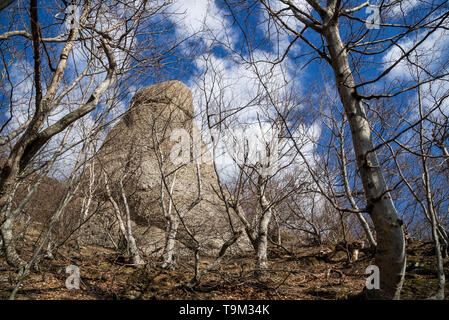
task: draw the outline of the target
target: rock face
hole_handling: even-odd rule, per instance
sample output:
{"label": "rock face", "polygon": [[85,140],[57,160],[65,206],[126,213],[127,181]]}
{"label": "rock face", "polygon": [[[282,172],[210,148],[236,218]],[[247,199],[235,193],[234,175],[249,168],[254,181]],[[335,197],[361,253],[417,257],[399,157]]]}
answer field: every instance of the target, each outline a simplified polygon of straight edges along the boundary
{"label": "rock face", "polygon": [[[198,129],[193,120],[194,112],[191,91],[180,81],[171,81],[147,87],[139,91],[132,99],[131,106],[125,116],[112,128],[93,161],[96,182],[95,203],[100,208],[83,232],[83,236],[88,242],[102,245],[111,244],[110,238],[118,234],[118,229],[114,224],[115,218],[106,193],[104,175],[107,175],[112,194],[122,208],[123,202],[120,196],[119,183],[124,176],[123,185],[129,204],[133,225],[133,231],[140,247],[145,253],[158,252],[164,244],[164,234],[167,224],[163,214],[161,203],[161,163],[171,188],[174,178],[173,191],[174,206],[180,211],[185,210],[198,196],[197,166],[192,159],[200,157],[200,172],[202,188],[202,200],[185,217],[186,227],[206,246],[216,250],[228,236],[227,229],[226,215],[221,203],[213,190],[218,190],[215,175],[211,164],[205,163],[210,154],[198,134]],[[191,239],[182,223],[179,228],[178,240],[189,246]],[[165,198],[167,206],[169,197],[165,192]]]}

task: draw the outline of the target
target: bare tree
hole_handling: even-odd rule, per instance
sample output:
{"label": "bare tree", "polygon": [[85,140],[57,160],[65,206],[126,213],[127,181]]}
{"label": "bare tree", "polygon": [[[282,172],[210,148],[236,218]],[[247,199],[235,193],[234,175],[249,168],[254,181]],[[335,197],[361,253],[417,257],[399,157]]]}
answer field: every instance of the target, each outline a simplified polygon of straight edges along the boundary
{"label": "bare tree", "polygon": [[105,185],[107,194],[110,202],[113,206],[116,217],[119,224],[120,231],[126,240],[129,251],[131,258],[132,263],[136,265],[141,265],[145,263],[140,256],[136,241],[133,235],[131,225],[131,220],[130,209],[124,187],[123,181],[130,173],[126,172],[120,177],[118,194],[120,194],[125,212],[125,220],[123,222],[122,213],[118,204],[116,200],[113,198],[109,184],[107,174],[108,173],[104,172]]}
{"label": "bare tree", "polygon": [[[153,136],[155,143],[154,151],[156,155],[161,176],[161,205],[164,216],[167,221],[167,226],[166,239],[163,251],[163,261],[162,268],[169,269],[174,267],[174,260],[173,258],[176,251],[175,245],[179,226],[181,224],[186,228],[188,233],[197,244],[198,242],[194,236],[187,228],[184,221],[184,217],[198,205],[202,200],[202,184],[200,166],[197,159],[194,160],[196,164],[197,190],[197,196],[188,206],[183,209],[181,209],[174,198],[173,189],[176,183],[176,174],[179,167],[168,173],[164,164],[164,155],[157,137],[156,132]],[[168,198],[168,208],[167,205],[165,195],[167,192]],[[170,184],[169,179],[172,174],[171,182]]]}
{"label": "bare tree", "polygon": [[[44,22],[39,20],[40,8],[37,0],[30,0],[29,15],[25,13],[24,18],[29,21],[29,30],[15,30],[14,20],[11,21],[10,31],[1,34],[2,44],[11,43],[14,50],[10,53],[15,60],[4,61],[3,67],[11,90],[9,117],[2,127],[2,132],[8,128],[7,124],[15,122],[17,111],[28,113],[28,119],[16,127],[12,127],[0,138],[4,142],[12,142],[11,151],[2,168],[0,179],[0,207],[2,211],[0,218],[4,222],[4,209],[17,178],[42,147],[56,135],[63,131],[71,124],[93,111],[103,99],[106,92],[120,79],[119,85],[130,76],[131,71],[146,67],[152,67],[164,60],[162,56],[176,44],[172,42],[160,50],[153,51],[154,46],[148,32],[153,31],[156,36],[165,33],[163,26],[157,30],[156,24],[152,19],[158,15],[163,16],[166,3],[153,3],[148,1],[114,2],[107,4],[89,0],[74,4],[79,10],[79,15],[72,11],[66,19],[61,19],[54,29],[55,36],[43,37]],[[14,40],[17,36],[31,43],[34,57],[25,62],[33,65],[32,78],[25,78],[34,92],[26,110],[19,110],[14,101],[18,100],[14,90],[18,85],[18,80],[10,76],[10,70],[15,64],[27,60],[20,53],[19,43],[14,49]],[[146,36],[145,40],[138,43],[134,40],[140,36]],[[64,22],[70,25],[68,32],[64,32]],[[57,8],[62,12],[67,8]],[[71,106],[64,109],[65,104]]]}
{"label": "bare tree", "polygon": [[[88,0],[71,3],[71,7],[58,2],[54,9],[42,8],[37,0],[30,0],[28,10],[17,11],[29,25],[24,27],[11,17],[8,29],[2,29],[0,51],[2,58],[1,88],[6,118],[2,118],[0,130],[0,144],[9,149],[7,158],[2,164],[0,178],[0,224],[4,247],[11,265],[21,267],[24,263],[15,250],[12,235],[15,228],[15,212],[21,212],[39,185],[38,181],[17,208],[11,207],[15,190],[24,178],[37,171],[42,178],[49,172],[42,170],[55,151],[50,148],[70,126],[76,125],[83,121],[87,122],[86,132],[96,131],[95,135],[107,126],[110,120],[125,110],[120,104],[130,91],[127,85],[128,81],[136,81],[141,78],[139,71],[144,68],[151,69],[159,68],[164,62],[164,57],[180,43],[175,39],[169,39],[162,45],[155,45],[154,39],[169,32],[165,27],[158,24],[157,17],[163,18],[168,16],[165,2],[135,1],[124,3],[115,0],[109,3]],[[55,10],[54,21],[39,19],[44,10]],[[93,136],[89,133],[74,143],[75,147],[85,141],[91,149]],[[88,219],[93,189],[91,184],[89,198],[85,204],[83,216]],[[51,239],[46,242],[49,256],[52,250]],[[66,146],[63,154],[74,147]],[[57,213],[57,221],[63,213]],[[79,228],[86,222],[81,221]],[[63,207],[58,212],[65,212]],[[136,42],[138,36],[142,41]],[[59,158],[61,153],[56,152]]]}
{"label": "bare tree", "polygon": [[[214,83],[203,84],[200,90],[204,97],[204,108],[206,123],[212,142],[211,146],[214,170],[218,180],[218,189],[216,193],[223,201],[229,216],[231,211],[242,225],[255,253],[255,274],[259,277],[263,276],[268,268],[268,233],[276,205],[283,201],[296,187],[297,177],[292,176],[276,188],[272,188],[275,180],[281,176],[284,170],[290,167],[295,158],[289,159],[288,155],[291,150],[288,145],[278,146],[278,125],[261,106],[260,110],[261,114],[256,122],[244,123],[246,121],[233,116],[243,111],[246,106],[233,105],[234,101],[228,101],[224,98],[226,88],[221,84],[220,73],[212,70]],[[218,163],[223,156],[229,157],[235,170],[229,175],[228,169],[219,168]],[[251,101],[262,104],[263,97],[256,94]],[[245,135],[242,129],[246,126],[254,129]],[[286,163],[279,165],[279,158],[284,158]],[[202,76],[207,77],[207,72]],[[228,221],[232,221],[231,216]]]}
{"label": "bare tree", "polygon": [[[437,292],[431,297],[435,299],[444,299],[445,274],[444,273],[444,259],[447,255],[448,238],[447,233],[441,222],[441,204],[438,205],[440,194],[446,193],[446,186],[439,181],[440,170],[435,169],[441,167],[441,161],[445,161],[444,149],[438,148],[438,139],[435,139],[435,133],[441,125],[441,118],[444,118],[444,110],[440,109],[441,104],[447,100],[448,94],[436,99],[434,104],[430,108],[425,106],[423,100],[424,89],[418,87],[418,92],[417,99],[419,119],[417,125],[414,129],[416,133],[408,145],[405,157],[388,145],[388,147],[393,157],[399,175],[411,195],[413,200],[416,201],[430,227],[430,232],[434,245],[435,253],[437,264],[438,285]],[[417,158],[421,164],[420,170],[405,170],[405,166],[401,158],[405,158],[407,162]],[[434,149],[443,151],[438,154],[433,152]],[[420,79],[420,72],[417,70],[417,78]],[[431,89],[428,90],[429,96],[431,95]]]}
{"label": "bare tree", "polygon": [[[12,235],[12,229],[2,230],[2,234],[6,240],[5,244],[10,244],[10,250],[5,246],[7,257],[12,256],[15,260],[10,264],[22,267],[20,277],[9,298],[10,300],[14,300],[22,282],[29,273],[32,267],[38,264],[42,257],[41,253],[46,244],[47,248],[46,256],[52,256],[51,247],[51,236],[53,229],[64,212],[66,208],[77,192],[83,180],[77,179],[80,170],[89,158],[89,154],[86,152],[92,142],[92,127],[88,134],[88,138],[84,140],[83,145],[79,151],[76,158],[73,170],[71,172],[63,194],[58,203],[57,207],[51,216],[46,227],[43,231],[43,235],[37,244],[32,256],[30,260],[26,262],[21,259],[15,251],[12,241],[3,235]],[[58,148],[46,165],[46,169],[41,174],[41,178],[45,177],[58,158],[65,151],[67,141],[73,126],[72,124],[65,133]],[[17,212],[21,210],[29,200],[33,192],[35,192],[40,185],[40,181],[38,181],[16,209],[9,214],[13,217],[17,216]],[[7,223],[13,219],[9,218],[3,226],[4,228]],[[69,145],[69,149],[73,147]]]}
{"label": "bare tree", "polygon": [[[386,22],[380,20],[377,26],[390,32],[374,32],[370,29],[374,22],[357,17],[357,13],[371,4],[367,1],[359,4],[354,1],[344,2],[336,0],[321,1],[309,0],[300,3],[288,0],[261,0],[248,2],[234,1],[225,1],[229,10],[235,18],[238,8],[248,8],[254,15],[260,3],[272,23],[263,22],[270,28],[268,35],[290,35],[295,38],[288,41],[289,45],[282,47],[279,56],[273,63],[279,63],[287,56],[294,43],[300,40],[312,49],[322,61],[326,62],[332,69],[337,90],[350,127],[357,166],[364,189],[367,207],[376,229],[377,239],[376,264],[382,272],[380,289],[367,292],[369,296],[398,299],[404,279],[405,265],[405,245],[402,224],[393,202],[377,153],[381,145],[376,146],[373,140],[373,132],[368,119],[365,107],[370,100],[396,97],[431,81],[445,77],[447,72],[444,66],[435,72],[429,71],[423,79],[386,92],[374,93],[371,85],[385,80],[394,68],[400,64],[409,60],[410,53],[416,51],[431,35],[445,27],[449,15],[443,3],[430,3],[420,2],[412,15],[401,12],[386,18]],[[362,62],[372,62],[373,57],[378,57],[393,48],[397,49],[398,55],[378,73],[373,76],[363,73]],[[379,12],[390,12],[397,6],[402,6],[402,1],[390,3],[380,2]],[[414,35],[423,32],[407,49],[401,45],[400,40]]]}

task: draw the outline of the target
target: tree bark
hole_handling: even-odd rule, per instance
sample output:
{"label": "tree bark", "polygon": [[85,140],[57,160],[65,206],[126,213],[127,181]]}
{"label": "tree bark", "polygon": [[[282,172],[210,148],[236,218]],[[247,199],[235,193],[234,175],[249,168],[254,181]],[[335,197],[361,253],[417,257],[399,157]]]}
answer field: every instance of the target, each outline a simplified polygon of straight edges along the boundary
{"label": "tree bark", "polygon": [[370,215],[375,225],[377,236],[377,247],[375,261],[380,270],[380,290],[374,289],[368,293],[368,297],[391,299],[399,299],[401,289],[403,284],[406,264],[405,243],[402,227],[402,222],[399,218],[388,189],[375,152],[372,151],[374,147],[371,136],[371,131],[365,110],[354,86],[354,79],[350,67],[346,49],[341,39],[337,21],[331,21],[329,26],[322,30],[327,42],[337,86],[341,101],[344,107],[350,125],[354,149]]}
{"label": "tree bark", "polygon": [[3,249],[5,253],[6,259],[8,264],[18,269],[26,265],[25,261],[21,259],[15,248],[13,232],[13,217],[8,217],[3,224],[0,229],[3,243]]}
{"label": "tree bark", "polygon": [[163,259],[164,261],[162,267],[168,269],[172,267],[174,262],[173,258],[175,250],[175,245],[176,237],[179,225],[179,221],[176,216],[171,215],[169,219],[169,223],[168,230],[166,237],[166,240],[163,252]]}
{"label": "tree bark", "polygon": [[270,204],[263,193],[263,188],[259,196],[260,204],[263,212],[259,223],[258,233],[256,241],[256,255],[257,259],[256,264],[256,275],[261,276],[268,269],[267,246],[268,229],[272,214],[272,210]]}
{"label": "tree bark", "polygon": [[[353,209],[359,210],[358,206],[352,194],[351,189],[349,183],[346,164],[346,154],[344,146],[344,134],[343,129],[340,135],[341,143],[341,169],[343,177],[344,182],[345,192]],[[361,212],[356,212],[356,215],[361,225],[365,232],[365,234],[370,244],[371,248],[376,248],[377,244],[369,225],[365,218]]]}
{"label": "tree bark", "polygon": [[[438,231],[438,224],[437,215],[435,210],[431,186],[429,170],[427,164],[427,157],[421,155],[421,161],[423,169],[422,179],[425,189],[428,215],[430,219],[432,236],[434,242],[437,267],[438,284],[437,291],[432,298],[440,300],[443,300],[445,295],[445,283],[444,264],[440,239],[440,235]],[[420,135],[419,137],[420,147],[421,154],[425,154],[424,141],[425,140],[424,133],[423,123],[421,122],[419,129]],[[423,114],[422,95],[419,87],[418,94],[419,111],[421,119],[423,119]],[[417,75],[418,79],[420,78],[419,72]]]}

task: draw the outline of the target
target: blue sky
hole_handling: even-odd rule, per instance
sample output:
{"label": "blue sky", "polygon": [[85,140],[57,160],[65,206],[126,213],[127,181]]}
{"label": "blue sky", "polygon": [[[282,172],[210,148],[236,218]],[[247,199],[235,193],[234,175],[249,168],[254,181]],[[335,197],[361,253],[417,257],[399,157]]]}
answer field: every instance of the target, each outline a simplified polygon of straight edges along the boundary
{"label": "blue sky", "polygon": [[[121,108],[126,108],[135,91],[144,86],[164,80],[175,79],[185,82],[194,92],[196,113],[201,114],[204,106],[199,79],[203,76],[209,84],[216,74],[202,72],[211,66],[220,71],[220,82],[226,86],[220,101],[215,102],[234,108],[248,104],[261,90],[254,78],[255,69],[263,73],[279,103],[292,91],[296,94],[297,111],[303,118],[305,133],[310,136],[308,151],[314,149],[320,153],[320,147],[312,146],[313,139],[325,144],[331,135],[322,122],[306,109],[323,99],[323,92],[335,100],[328,99],[327,109],[341,109],[333,80],[332,69],[323,60],[315,59],[317,55],[300,39],[295,43],[284,61],[274,66],[263,61],[276,61],[284,52],[294,36],[283,32],[279,33],[274,29],[268,30],[267,16],[257,5],[250,11],[241,11],[234,7],[232,18],[222,0],[175,0],[169,10],[183,13],[163,22],[166,27],[173,29],[163,38],[156,38],[154,42],[162,47],[168,39],[193,37],[166,57],[166,61],[172,61],[174,65],[156,72],[151,72],[138,83],[129,88],[129,95],[123,97]],[[395,98],[379,102],[375,100],[369,103],[375,108],[393,108],[395,112],[388,121],[390,126],[385,138],[401,130],[416,117],[416,108],[411,107],[416,97],[416,89]],[[446,68],[449,57],[449,32],[444,30],[433,33],[418,49],[429,69],[435,71],[440,67]],[[374,79],[399,56],[400,50],[395,46],[379,54],[364,56],[355,53],[351,56],[358,64],[359,73],[355,74],[358,80]],[[409,63],[403,62],[382,80],[361,89],[362,93],[376,92],[380,93],[411,84],[416,80]],[[382,22],[411,23],[419,19],[421,7],[419,0],[405,0],[402,7],[405,16],[398,16],[400,8],[396,7],[385,13]],[[25,9],[14,5],[0,13],[0,35],[7,30],[12,13],[17,22],[12,29],[29,29],[25,19],[20,21],[19,16],[26,15]],[[50,25],[55,22],[55,14],[60,13],[53,4],[61,2],[53,0],[39,1],[41,25]],[[15,37],[16,48],[23,49],[20,65],[31,73],[32,52],[29,41]],[[390,36],[401,31],[402,27],[384,27],[368,31],[366,41]],[[342,38],[348,41],[350,33],[362,34],[367,31],[363,23],[355,22],[351,30],[342,18]],[[0,95],[1,111],[0,122],[4,122],[7,116],[10,87],[3,85]],[[238,115],[242,119],[255,121],[261,110],[255,105],[251,105]],[[404,48],[410,48],[425,32],[418,32],[399,40],[399,44]],[[373,129],[381,130],[386,124],[372,112],[368,112],[373,118]],[[43,36],[52,36],[63,27],[59,24],[42,30]],[[311,30],[304,34],[314,43],[321,47],[321,38]],[[32,91],[29,85],[18,86],[25,98],[30,98]],[[439,81],[440,91],[436,96],[444,94],[449,88],[447,81]],[[3,57],[6,61],[10,59],[6,43],[0,41]],[[11,67],[11,73],[19,82],[24,75]],[[355,16],[364,20],[370,13],[361,9]],[[303,26],[294,19],[287,20],[297,31]],[[307,9],[304,0],[295,0],[296,4]],[[241,58],[257,62],[255,64],[243,63]],[[432,106],[432,98],[426,96],[428,106]],[[434,88],[424,86],[424,90],[435,92]],[[82,62],[73,60],[71,68]],[[270,2],[280,8],[279,0]],[[365,1],[351,1],[355,6]],[[247,50],[249,43],[253,51]],[[400,138],[407,139],[407,133]],[[399,207],[406,205],[400,201]],[[432,3],[444,3],[440,0]],[[28,2],[16,2],[23,5]],[[304,104],[304,99],[311,102]],[[51,45],[55,48],[62,45]],[[378,143],[382,140],[375,138]]]}

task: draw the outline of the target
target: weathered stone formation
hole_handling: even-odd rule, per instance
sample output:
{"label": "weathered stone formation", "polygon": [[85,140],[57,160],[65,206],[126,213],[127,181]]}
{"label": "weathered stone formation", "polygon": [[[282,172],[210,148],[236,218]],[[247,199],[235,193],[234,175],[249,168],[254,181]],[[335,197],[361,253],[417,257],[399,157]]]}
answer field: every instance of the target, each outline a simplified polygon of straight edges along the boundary
{"label": "weathered stone formation", "polygon": [[[110,187],[115,199],[123,208],[123,203],[120,197],[119,186],[120,179],[125,176],[123,182],[131,211],[135,235],[139,245],[146,253],[159,252],[164,243],[167,222],[164,217],[161,204],[161,175],[159,163],[163,163],[163,168],[171,185],[174,175],[173,194],[174,204],[179,211],[185,210],[198,196],[197,169],[192,157],[201,154],[205,160],[210,155],[203,141],[195,137],[194,132],[198,130],[193,120],[194,114],[191,91],[180,81],[169,81],[164,83],[147,87],[141,90],[133,97],[130,108],[124,117],[112,128],[96,156],[94,161],[96,185],[95,204],[101,203],[102,208],[90,221],[88,227],[83,229],[83,236],[89,242],[103,245],[118,234],[112,207],[108,201],[104,183],[104,173],[108,178]],[[225,212],[219,199],[213,189],[218,190],[215,175],[211,164],[200,160],[200,167],[202,187],[202,201],[185,216],[186,227],[209,248],[217,249],[228,236],[228,226]],[[190,142],[187,156],[189,161],[185,164],[186,154],[179,153],[183,158],[177,157],[181,140],[178,134],[187,131],[190,137],[182,142]],[[177,239],[187,246],[193,244],[181,223]],[[194,149],[201,145],[200,153]],[[165,192],[165,200],[170,199]],[[107,227],[111,230],[108,236]]]}

